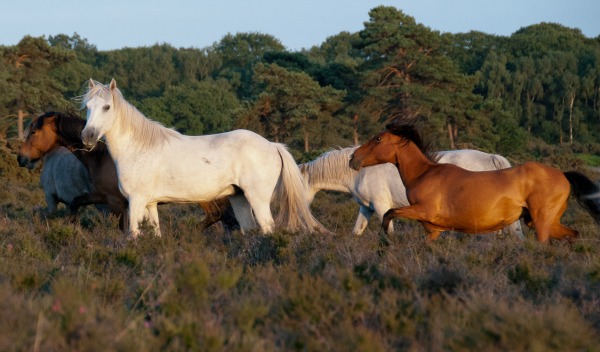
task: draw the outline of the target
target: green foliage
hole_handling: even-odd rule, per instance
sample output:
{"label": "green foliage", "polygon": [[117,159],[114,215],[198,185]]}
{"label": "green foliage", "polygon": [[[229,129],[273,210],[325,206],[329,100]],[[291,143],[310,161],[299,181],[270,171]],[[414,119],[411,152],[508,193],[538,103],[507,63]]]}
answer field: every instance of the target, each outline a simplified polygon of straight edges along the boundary
{"label": "green foliage", "polygon": [[[239,112],[237,126],[256,130],[268,138],[272,138],[277,142],[287,142],[293,134],[301,133],[302,139],[302,144],[296,146],[304,149],[305,153],[309,151],[311,143],[322,147],[324,143],[318,140],[329,136],[323,131],[331,120],[332,114],[341,107],[344,92],[336,90],[329,86],[322,87],[306,73],[287,69],[275,64],[266,65],[259,62],[254,68],[254,73],[258,86],[259,95],[253,103]],[[290,143],[293,147],[295,143]]]}
{"label": "green foliage", "polygon": [[207,134],[228,131],[232,128],[233,122],[232,112],[238,109],[239,103],[229,84],[224,81],[205,80],[188,84],[184,84],[168,87],[161,97],[144,99],[139,105],[139,109],[147,116],[169,126],[174,127],[183,133],[193,135]]}
{"label": "green foliage", "polygon": [[103,82],[116,78],[127,99],[149,116],[188,134],[218,133],[236,127],[249,128],[267,137],[304,151],[359,143],[381,130],[386,121],[407,118],[422,119],[426,130],[434,135],[439,149],[472,148],[506,154],[527,155],[528,140],[535,139],[550,144],[580,145],[597,143],[600,132],[597,122],[600,110],[600,42],[583,36],[580,30],[551,23],[542,23],[525,27],[507,37],[474,32],[452,34],[435,32],[395,7],[379,6],[371,10],[362,30],[355,33],[342,32],[328,38],[318,46],[298,52],[288,51],[278,39],[263,33],[230,33],[208,48],[175,48],[166,44],[101,52],[79,34],[32,38],[27,35],[18,45],[0,48],[0,133],[13,137],[16,132],[15,116],[19,113],[32,115],[48,109],[73,109],[69,101],[83,92],[85,81],[90,77]]}

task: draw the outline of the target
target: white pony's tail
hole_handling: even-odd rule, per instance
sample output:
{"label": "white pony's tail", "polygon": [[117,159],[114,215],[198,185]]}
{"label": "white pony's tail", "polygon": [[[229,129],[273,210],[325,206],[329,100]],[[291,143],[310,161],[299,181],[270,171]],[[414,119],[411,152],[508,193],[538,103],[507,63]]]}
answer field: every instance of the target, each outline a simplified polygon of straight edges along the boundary
{"label": "white pony's tail", "polygon": [[311,232],[330,233],[312,214],[308,205],[305,194],[307,191],[300,170],[292,156],[283,144],[273,143],[276,146],[282,161],[282,168],[280,177],[275,192],[275,199],[280,208],[277,218],[277,225],[282,226],[292,231],[299,230],[305,230]]}
{"label": "white pony's tail", "polygon": [[508,160],[504,157],[500,155],[494,154],[491,155],[492,159],[492,162],[497,170],[502,169],[508,168],[512,167],[512,166]]}

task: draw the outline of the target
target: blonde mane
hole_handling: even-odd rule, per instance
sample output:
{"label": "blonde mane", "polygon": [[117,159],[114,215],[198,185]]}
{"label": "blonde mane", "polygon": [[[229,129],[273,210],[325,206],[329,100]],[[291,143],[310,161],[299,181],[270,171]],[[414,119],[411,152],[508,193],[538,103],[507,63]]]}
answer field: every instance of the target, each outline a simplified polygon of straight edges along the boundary
{"label": "blonde mane", "polygon": [[108,100],[112,97],[114,102],[113,108],[117,117],[115,123],[115,127],[126,131],[135,131],[130,135],[134,136],[133,142],[144,148],[159,146],[173,139],[179,139],[182,135],[173,129],[166,127],[160,123],[146,118],[143,114],[127,101],[124,98],[121,92],[118,88],[111,90],[109,86],[96,81],[94,81],[94,85],[79,99],[82,101],[82,109],[86,107],[86,103],[94,97],[99,96],[103,99]]}
{"label": "blonde mane", "polygon": [[339,149],[331,150],[323,154],[314,160],[300,165],[302,173],[308,176],[308,184],[313,185],[317,185],[325,183],[329,183],[333,180],[337,180],[344,181],[344,183],[353,182],[358,172],[349,167],[349,163],[350,157],[354,151],[358,146]]}

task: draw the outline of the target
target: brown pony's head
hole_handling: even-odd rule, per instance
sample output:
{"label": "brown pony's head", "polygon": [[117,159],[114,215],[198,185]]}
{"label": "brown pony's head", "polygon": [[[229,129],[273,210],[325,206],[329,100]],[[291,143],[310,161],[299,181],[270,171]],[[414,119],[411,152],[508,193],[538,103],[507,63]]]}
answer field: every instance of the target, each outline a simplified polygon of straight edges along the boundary
{"label": "brown pony's head", "polygon": [[41,158],[55,148],[58,144],[58,137],[56,133],[56,127],[55,122],[58,114],[50,112],[33,119],[27,128],[25,132],[26,139],[22,145],[17,158],[18,162],[21,167],[25,167],[32,169]]}
{"label": "brown pony's head", "polygon": [[17,159],[20,166],[32,169],[37,161],[56,147],[60,145],[68,148],[71,150],[82,148],[81,134],[86,122],[75,114],[56,112],[48,112],[33,119],[26,131],[26,140],[22,146]]}
{"label": "brown pony's head", "polygon": [[397,164],[397,147],[403,147],[409,142],[414,143],[431,162],[437,162],[429,150],[429,144],[424,142],[417,128],[414,124],[408,123],[406,124],[388,124],[385,131],[380,133],[364,144],[357,148],[351,156],[349,166],[356,170],[360,170],[360,168],[379,164],[388,163]]}

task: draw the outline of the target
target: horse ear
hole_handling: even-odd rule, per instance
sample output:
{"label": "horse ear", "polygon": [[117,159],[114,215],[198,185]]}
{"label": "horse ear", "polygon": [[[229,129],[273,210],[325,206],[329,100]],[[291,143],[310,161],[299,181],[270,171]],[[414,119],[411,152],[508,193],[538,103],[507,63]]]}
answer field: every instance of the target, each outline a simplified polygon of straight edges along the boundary
{"label": "horse ear", "polygon": [[88,88],[91,89],[93,88],[95,84],[92,78],[90,78],[88,82]]}
{"label": "horse ear", "polygon": [[110,89],[113,90],[117,88],[117,84],[115,79],[113,78],[112,77],[110,84]]}
{"label": "horse ear", "polygon": [[55,121],[57,117],[58,116],[54,114],[49,116],[48,116],[43,119],[43,123],[45,124],[49,124],[50,123],[54,124]]}

